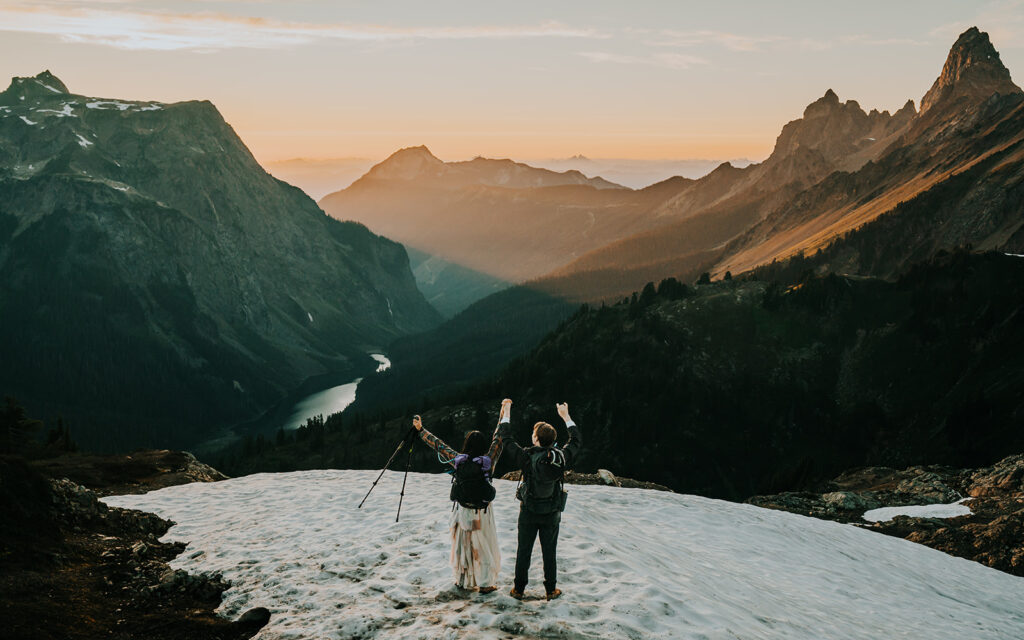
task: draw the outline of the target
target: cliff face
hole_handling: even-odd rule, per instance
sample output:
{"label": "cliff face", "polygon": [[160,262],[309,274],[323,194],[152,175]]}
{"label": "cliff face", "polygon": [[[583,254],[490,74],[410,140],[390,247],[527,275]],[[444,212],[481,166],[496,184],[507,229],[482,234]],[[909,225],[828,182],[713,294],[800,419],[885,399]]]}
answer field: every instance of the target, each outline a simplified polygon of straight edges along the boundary
{"label": "cliff face", "polygon": [[438,318],[415,287],[404,248],[357,225],[329,219],[304,193],[266,174],[210,102],[163,103],[97,99],[74,94],[48,72],[32,78],[16,78],[0,98],[0,300],[0,340],[9,365],[0,375],[0,384],[38,412],[77,417],[81,440],[92,445],[187,444],[214,425],[251,417],[309,376],[360,369],[366,349],[431,326]]}

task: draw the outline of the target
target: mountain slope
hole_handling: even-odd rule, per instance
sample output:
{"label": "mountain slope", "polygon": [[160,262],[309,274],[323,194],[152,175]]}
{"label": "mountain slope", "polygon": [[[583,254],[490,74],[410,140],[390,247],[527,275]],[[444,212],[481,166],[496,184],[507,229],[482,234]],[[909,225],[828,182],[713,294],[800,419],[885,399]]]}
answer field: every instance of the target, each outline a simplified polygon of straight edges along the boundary
{"label": "mountain slope", "polygon": [[[325,197],[319,203],[334,218],[362,222],[375,232],[394,238],[430,256],[511,284],[543,275],[587,251],[657,223],[651,213],[655,206],[679,190],[681,182],[674,180],[635,192],[597,178],[589,179],[575,171],[558,173],[504,160],[477,159],[469,162],[443,163],[422,146],[398,151],[348,188]],[[431,284],[454,296],[465,283],[455,279]]]}
{"label": "mountain slope", "polygon": [[[1024,224],[1021,207],[1011,200],[998,204],[999,194],[1018,188],[1024,175],[1024,95],[1012,81],[986,34],[973,28],[961,35],[951,50],[939,78],[922,101],[922,112],[912,121],[898,144],[893,144],[879,160],[854,173],[837,173],[793,199],[728,247],[714,271],[746,271],[754,266],[800,253],[812,253],[844,233],[854,230],[897,208],[901,204],[957,178],[957,197],[964,206],[956,217],[954,234],[950,227],[921,230],[937,248],[948,248],[967,243],[983,249],[1010,249],[1006,243]],[[904,243],[911,238],[893,237],[893,242]]]}
{"label": "mountain slope", "polygon": [[[957,197],[963,206],[952,224],[911,240],[938,249],[969,243],[980,248],[1013,249],[1006,241],[1020,229],[1020,207],[1000,195],[1019,186],[1022,173],[1024,126],[1021,95],[986,34],[972,27],[955,42],[939,77],[922,101],[922,110],[916,114],[911,101],[895,114],[865,113],[853,100],[842,104],[831,90],[805,110],[804,118],[785,125],[771,157],[760,165],[748,166],[711,199],[695,193],[695,186],[666,203],[684,214],[681,220],[598,249],[550,275],[550,289],[572,289],[577,281],[593,281],[616,270],[636,275],[626,279],[635,290],[647,281],[675,275],[689,280],[705,269],[719,276],[728,271],[737,273],[803,252],[809,254],[958,175],[974,178],[969,184],[960,178]],[[885,266],[890,274],[925,256],[916,255]],[[622,285],[610,280],[604,298],[622,295]],[[911,238],[893,235],[894,249]]]}
{"label": "mountain slope", "polygon": [[[920,545],[845,525],[757,507],[650,490],[571,485],[558,546],[560,599],[539,603],[539,560],[534,564],[525,602],[514,601],[503,588],[490,596],[455,591],[448,565],[449,477],[443,474],[409,474],[399,523],[394,518],[404,474],[387,472],[361,510],[356,509],[377,471],[322,471],[285,474],[262,474],[220,482],[173,487],[143,495],[104,498],[112,506],[148,510],[177,523],[167,539],[188,543],[191,551],[171,563],[191,573],[221,572],[232,584],[220,611],[231,618],[258,604],[275,612],[261,634],[269,637],[456,638],[557,637],[584,638],[721,638],[854,639],[907,637],[940,639],[983,638],[1010,640],[1024,635],[1024,618],[1019,605],[1024,589],[1021,579]],[[503,562],[502,583],[508,585],[516,547],[514,482],[497,479],[494,511]]]}
{"label": "mountain slope", "polygon": [[324,215],[306,195],[264,172],[210,102],[161,103],[95,99],[71,93],[48,72],[32,78],[16,78],[0,96],[0,301],[0,338],[7,365],[0,374],[0,388],[17,396],[36,413],[64,414],[76,428],[75,438],[86,446],[185,445],[212,426],[252,417],[310,376],[334,372],[347,374],[371,366],[363,351],[401,335],[429,328],[439,319],[415,287],[404,248],[355,224],[342,224]]}
{"label": "mountain slope", "polygon": [[[912,270],[893,283],[876,279],[808,278],[788,293],[776,283],[737,280],[689,288],[670,281],[647,289],[627,303],[583,309],[498,375],[459,394],[455,403],[487,406],[503,397],[513,397],[524,424],[553,419],[553,403],[567,400],[590,435],[581,463],[585,470],[603,467],[682,491],[739,500],[757,493],[802,487],[853,466],[937,463],[961,466],[986,463],[1021,450],[1024,374],[1019,364],[1024,355],[1024,259],[998,254],[973,255],[963,252],[946,255]],[[444,394],[434,393],[435,403],[406,408],[405,413],[442,408]]]}

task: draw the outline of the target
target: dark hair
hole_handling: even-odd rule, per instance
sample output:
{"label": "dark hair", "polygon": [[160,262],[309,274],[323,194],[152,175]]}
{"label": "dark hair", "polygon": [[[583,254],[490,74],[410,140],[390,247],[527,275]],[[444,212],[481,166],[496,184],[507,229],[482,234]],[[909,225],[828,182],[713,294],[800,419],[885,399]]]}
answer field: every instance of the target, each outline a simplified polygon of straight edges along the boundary
{"label": "dark hair", "polygon": [[481,431],[474,430],[467,433],[462,449],[461,453],[467,454],[470,458],[479,457],[487,453],[489,443],[486,437]]}
{"label": "dark hair", "polygon": [[554,442],[557,436],[557,432],[553,426],[545,422],[537,422],[534,427],[534,433],[536,434],[539,445],[543,447],[551,446]]}

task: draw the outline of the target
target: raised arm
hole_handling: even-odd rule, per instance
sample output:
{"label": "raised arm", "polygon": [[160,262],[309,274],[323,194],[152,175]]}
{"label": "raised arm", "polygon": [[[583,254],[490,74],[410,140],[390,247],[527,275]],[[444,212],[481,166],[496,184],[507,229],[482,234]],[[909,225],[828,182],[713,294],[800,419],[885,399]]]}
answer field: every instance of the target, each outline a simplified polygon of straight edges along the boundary
{"label": "raised arm", "polygon": [[496,434],[500,442],[501,446],[512,452],[515,466],[521,469],[528,457],[524,450],[515,440],[512,434],[511,429],[510,417],[512,400],[506,398],[502,403],[502,408],[499,418],[498,428]]}
{"label": "raised arm", "polygon": [[580,449],[582,445],[582,441],[581,432],[579,428],[569,415],[567,403],[556,404],[556,408],[560,416],[565,423],[569,433],[569,441],[561,448],[566,456],[566,465],[568,469],[573,468]]}
{"label": "raised arm", "polygon": [[510,410],[512,401],[509,399],[504,399],[499,412],[499,420],[492,436],[492,441],[487,454],[492,461],[492,467],[497,464],[497,461],[502,451],[502,439],[500,433],[502,421],[507,419],[510,414]]}
{"label": "raised arm", "polygon": [[425,444],[437,452],[438,456],[442,463],[448,464],[452,464],[452,460],[457,456],[457,452],[437,437],[423,427],[421,417],[417,415],[413,417],[413,424]]}

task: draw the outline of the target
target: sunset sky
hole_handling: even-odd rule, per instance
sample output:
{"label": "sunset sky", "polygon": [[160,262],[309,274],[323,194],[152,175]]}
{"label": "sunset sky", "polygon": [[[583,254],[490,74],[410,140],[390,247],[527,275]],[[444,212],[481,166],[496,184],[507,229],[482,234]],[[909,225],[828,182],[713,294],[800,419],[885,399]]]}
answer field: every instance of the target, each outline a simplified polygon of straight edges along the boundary
{"label": "sunset sky", "polygon": [[832,87],[842,100],[856,99],[862,107],[895,110],[911,97],[917,103],[938,74],[955,36],[973,24],[988,32],[1018,84],[1024,73],[1024,0],[981,2],[962,0],[860,2],[700,2],[666,1],[505,2],[292,0],[288,2],[104,0],[0,1],[0,76],[25,76],[49,69],[75,92],[94,96],[167,101],[210,99],[262,162],[291,158],[383,157],[401,147],[425,144],[438,156],[450,161],[476,156],[526,158],[586,156],[629,158],[765,158],[783,123],[800,116],[804,106]]}

